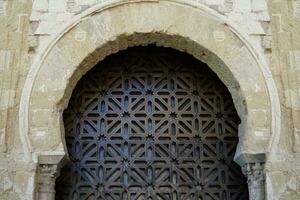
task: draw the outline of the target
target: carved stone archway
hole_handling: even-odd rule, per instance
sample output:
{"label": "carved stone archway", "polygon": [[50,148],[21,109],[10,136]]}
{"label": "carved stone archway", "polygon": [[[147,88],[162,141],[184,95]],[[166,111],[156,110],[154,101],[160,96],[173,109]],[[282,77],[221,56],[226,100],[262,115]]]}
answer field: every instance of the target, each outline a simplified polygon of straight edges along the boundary
{"label": "carved stone archway", "polygon": [[[242,122],[239,128],[240,140],[235,159],[241,166],[251,166],[255,163],[264,163],[271,133],[276,143],[279,127],[279,108],[277,92],[274,88],[274,82],[267,68],[257,52],[249,45],[246,38],[237,31],[236,27],[230,25],[230,22],[206,7],[193,5],[184,1],[166,1],[122,1],[95,6],[78,15],[62,29],[36,58],[30,70],[22,95],[20,113],[20,135],[24,151],[29,159],[35,156],[56,156],[63,158],[65,153],[64,138],[64,130],[62,120],[62,112],[67,105],[72,91],[78,80],[98,62],[110,54],[135,45],[145,45],[155,43],[160,46],[171,47],[178,50],[187,52],[207,64],[215,72],[228,88],[233,98],[237,111]],[[252,167],[246,167],[246,173],[251,174]],[[262,171],[262,167],[254,169]],[[253,180],[249,174],[249,181]]]}

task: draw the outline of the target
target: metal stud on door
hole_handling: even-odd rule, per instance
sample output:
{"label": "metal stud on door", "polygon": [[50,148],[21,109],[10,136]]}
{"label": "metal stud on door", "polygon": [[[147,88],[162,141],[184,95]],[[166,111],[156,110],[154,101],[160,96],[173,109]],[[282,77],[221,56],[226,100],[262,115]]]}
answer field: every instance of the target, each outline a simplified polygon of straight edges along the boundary
{"label": "metal stud on door", "polygon": [[238,140],[238,127],[239,121],[230,94],[214,73],[210,71],[206,65],[188,55],[169,49],[151,47],[136,47],[110,56],[101,62],[80,81],[74,91],[68,107],[64,113],[66,140],[70,161],[62,170],[61,174],[56,183],[57,194],[56,199],[73,199],[141,200],[145,199],[160,200],[243,200],[248,199],[247,184],[239,166],[233,162],[233,158]]}

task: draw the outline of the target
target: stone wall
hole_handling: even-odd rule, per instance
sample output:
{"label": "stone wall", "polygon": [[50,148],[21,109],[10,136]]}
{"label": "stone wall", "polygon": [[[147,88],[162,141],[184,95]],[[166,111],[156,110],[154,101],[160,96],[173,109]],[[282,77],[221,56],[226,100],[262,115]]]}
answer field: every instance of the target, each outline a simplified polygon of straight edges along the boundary
{"label": "stone wall", "polygon": [[278,89],[281,103],[282,123],[281,136],[275,139],[277,144],[275,148],[270,152],[269,157],[270,162],[266,169],[267,173],[267,181],[272,182],[268,191],[268,195],[269,199],[298,199],[300,195],[300,134],[299,130],[300,126],[300,57],[300,37],[299,33],[300,29],[300,1],[273,0],[268,3],[269,11],[271,18],[272,42],[272,53],[270,59],[270,67]]}
{"label": "stone wall", "polygon": [[29,20],[31,13],[31,1],[19,0],[11,1],[1,0],[0,3],[0,199],[28,199],[32,198],[34,181],[34,165],[31,167],[31,163],[23,159],[20,137],[18,135],[18,116],[20,97],[26,75],[30,66],[28,56],[28,41]]}
{"label": "stone wall", "polygon": [[[236,29],[246,37],[245,41],[252,47],[272,73],[271,79],[274,79],[279,96],[280,104],[280,112],[274,112],[273,108],[263,110],[259,109],[262,101],[256,100],[257,109],[253,106],[251,112],[260,121],[259,128],[252,134],[258,136],[262,135],[268,139],[269,147],[262,148],[267,155],[266,171],[267,199],[297,199],[300,195],[300,75],[300,0],[272,0],[268,1],[260,0],[148,0],[154,3],[162,2],[190,4],[192,9],[203,6],[207,10],[211,10],[233,24]],[[85,35],[78,29],[71,30],[65,28],[72,21],[95,7],[111,7],[121,2],[130,2],[125,0],[36,0],[32,2],[28,0],[0,0],[0,138],[0,199],[34,199],[40,180],[37,174],[37,163],[42,164],[56,162],[53,158],[39,156],[35,149],[26,149],[27,144],[36,138],[27,138],[22,135],[25,127],[19,126],[21,117],[27,114],[20,104],[22,94],[27,90],[25,80],[30,79],[29,75],[34,64],[53,41],[60,40],[61,44],[68,44],[69,38],[59,39],[58,34],[64,29],[71,32],[75,38],[74,42],[80,43]],[[44,123],[42,119],[50,118],[45,124],[59,124],[55,117],[51,120],[51,116],[58,115],[62,110],[53,112],[48,109],[35,109],[29,120],[34,121],[35,130],[30,130],[29,133],[37,138],[41,149],[52,143],[56,144],[57,137],[45,137],[45,129],[39,129],[40,125]],[[222,42],[227,32],[220,29],[211,33],[213,41]],[[268,124],[271,120],[271,114],[280,122],[279,130],[272,130]],[[46,103],[41,96],[36,104],[45,105]],[[47,83],[46,88],[42,88],[38,81],[36,86],[40,91],[47,90]],[[236,60],[235,63],[246,63],[242,60]],[[269,87],[269,97],[272,98],[272,91]],[[48,150],[53,150],[58,148],[64,149],[60,146]],[[249,145],[255,149],[255,143]],[[144,37],[139,40],[151,39]],[[249,97],[255,100],[258,97]],[[58,46],[64,50],[64,46]],[[51,87],[56,87],[53,83]]]}

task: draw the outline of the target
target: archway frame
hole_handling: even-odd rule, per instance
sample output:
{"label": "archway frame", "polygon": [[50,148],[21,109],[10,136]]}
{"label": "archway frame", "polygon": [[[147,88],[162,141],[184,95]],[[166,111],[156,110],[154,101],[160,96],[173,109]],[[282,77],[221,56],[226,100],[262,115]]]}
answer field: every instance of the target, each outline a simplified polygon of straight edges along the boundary
{"label": "archway frame", "polygon": [[254,49],[244,33],[224,16],[195,1],[157,0],[134,0],[128,1],[116,0],[98,4],[76,16],[51,38],[48,44],[37,54],[27,77],[22,93],[19,116],[20,137],[26,160],[35,160],[40,165],[57,165],[66,153],[64,138],[64,128],[62,120],[62,111],[66,108],[74,87],[80,78],[97,63],[109,55],[132,46],[150,44],[155,43],[160,46],[170,47],[190,54],[208,65],[219,77],[229,89],[242,122],[239,128],[239,143],[235,159],[242,167],[252,163],[263,163],[265,154],[269,152],[277,144],[280,132],[280,104],[274,81],[262,55]]}

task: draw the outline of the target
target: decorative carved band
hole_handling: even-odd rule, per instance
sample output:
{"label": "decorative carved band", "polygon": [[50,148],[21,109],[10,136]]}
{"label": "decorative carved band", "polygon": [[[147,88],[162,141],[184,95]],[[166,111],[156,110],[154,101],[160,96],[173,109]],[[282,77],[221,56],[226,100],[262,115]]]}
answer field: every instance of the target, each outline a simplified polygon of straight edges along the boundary
{"label": "decorative carved band", "polygon": [[264,200],[265,198],[265,180],[264,167],[264,163],[258,162],[254,163],[247,163],[243,166],[242,170],[243,172],[247,177],[248,181],[249,195],[249,199],[252,200]]}

